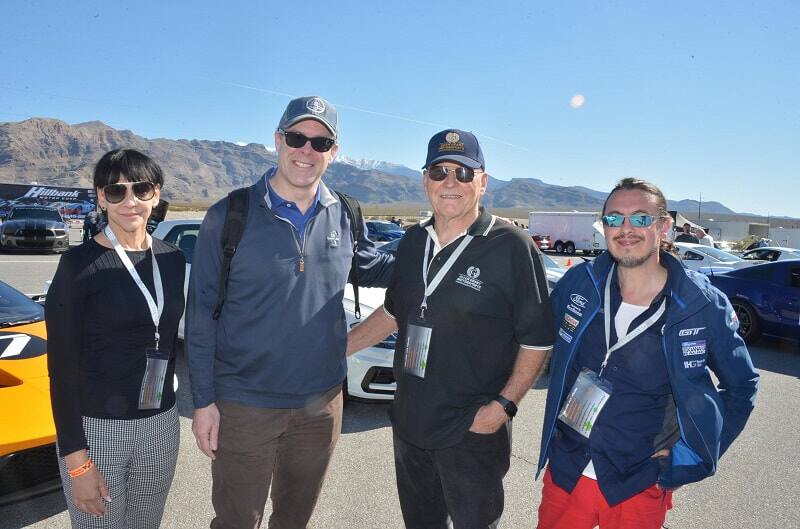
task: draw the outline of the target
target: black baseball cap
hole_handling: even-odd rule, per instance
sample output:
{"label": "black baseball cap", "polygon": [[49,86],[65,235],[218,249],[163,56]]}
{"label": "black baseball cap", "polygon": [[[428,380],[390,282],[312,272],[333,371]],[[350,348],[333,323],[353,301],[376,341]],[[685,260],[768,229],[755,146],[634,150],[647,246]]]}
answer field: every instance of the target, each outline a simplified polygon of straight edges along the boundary
{"label": "black baseball cap", "polygon": [[428,168],[439,161],[451,161],[473,169],[485,169],[485,163],[481,148],[476,137],[472,133],[456,129],[446,129],[434,135],[429,141],[426,161],[423,168]]}
{"label": "black baseball cap", "polygon": [[338,138],[338,118],[336,109],[334,105],[319,96],[305,96],[290,101],[279,123],[278,128],[284,130],[301,121],[309,119],[315,120],[323,124],[332,134],[334,138]]}

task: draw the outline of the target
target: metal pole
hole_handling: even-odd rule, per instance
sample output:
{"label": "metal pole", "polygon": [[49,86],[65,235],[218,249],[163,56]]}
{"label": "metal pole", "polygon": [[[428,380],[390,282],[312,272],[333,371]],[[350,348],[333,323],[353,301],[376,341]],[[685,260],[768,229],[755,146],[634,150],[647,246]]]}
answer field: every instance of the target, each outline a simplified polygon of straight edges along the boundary
{"label": "metal pole", "polygon": [[701,214],[702,196],[702,192],[700,192],[700,196],[698,204],[698,225],[702,226],[701,219]]}

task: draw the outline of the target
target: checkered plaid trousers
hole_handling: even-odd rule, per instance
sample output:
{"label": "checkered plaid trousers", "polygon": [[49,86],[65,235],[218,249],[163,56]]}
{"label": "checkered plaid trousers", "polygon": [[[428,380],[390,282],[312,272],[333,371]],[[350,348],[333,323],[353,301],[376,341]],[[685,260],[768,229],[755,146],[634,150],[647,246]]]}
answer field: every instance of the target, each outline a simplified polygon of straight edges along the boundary
{"label": "checkered plaid trousers", "polygon": [[179,426],[177,406],[149,418],[129,420],[114,420],[83,417],[83,424],[89,447],[89,455],[105,479],[112,501],[106,504],[106,514],[98,518],[77,509],[73,503],[70,479],[63,458],[59,458],[62,482],[73,529],[155,529],[159,528],[170,486],[174,476],[179,446]]}

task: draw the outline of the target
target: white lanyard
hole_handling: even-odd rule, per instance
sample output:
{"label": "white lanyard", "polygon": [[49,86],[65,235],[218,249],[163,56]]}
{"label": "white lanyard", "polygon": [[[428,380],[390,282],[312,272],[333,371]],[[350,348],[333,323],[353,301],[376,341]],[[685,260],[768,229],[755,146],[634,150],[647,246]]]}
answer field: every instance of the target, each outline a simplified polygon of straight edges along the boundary
{"label": "white lanyard", "polygon": [[108,225],[103,232],[112,244],[117,254],[130,275],[145,298],[155,327],[155,347],[158,348],[160,336],[158,331],[160,319],[164,306],[164,296],[163,287],[158,264],[153,250],[152,237],[148,234],[146,235],[152,256],[153,279],[156,293],[156,300],[154,300],[151,294],[143,282],[130,259],[112,231]]}
{"label": "white lanyard", "polygon": [[627,344],[637,337],[656,323],[665,312],[666,296],[663,300],[657,311],[625,336],[617,341],[613,346],[609,346],[610,342],[610,330],[611,313],[610,290],[612,276],[615,272],[615,265],[612,265],[605,284],[604,301],[604,318],[606,349],[607,351],[599,373],[601,375],[607,364],[611,353]]}
{"label": "white lanyard", "polygon": [[434,277],[430,285],[427,280],[429,267],[428,256],[430,252],[431,242],[431,235],[427,234],[426,245],[422,263],[422,273],[423,285],[425,286],[424,295],[420,308],[420,318],[424,319],[424,312],[427,308],[427,299],[436,289],[444,277],[464,250],[474,237],[470,235],[465,235],[461,242]]}

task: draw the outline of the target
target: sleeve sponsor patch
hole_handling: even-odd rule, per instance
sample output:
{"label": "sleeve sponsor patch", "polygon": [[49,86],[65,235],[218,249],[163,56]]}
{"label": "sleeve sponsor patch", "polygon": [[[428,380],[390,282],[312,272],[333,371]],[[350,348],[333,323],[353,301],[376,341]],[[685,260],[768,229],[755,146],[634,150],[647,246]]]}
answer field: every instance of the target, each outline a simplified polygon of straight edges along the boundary
{"label": "sleeve sponsor patch", "polygon": [[702,355],[706,353],[706,340],[698,340],[696,341],[689,341],[681,343],[682,352],[683,356],[691,356]]}

